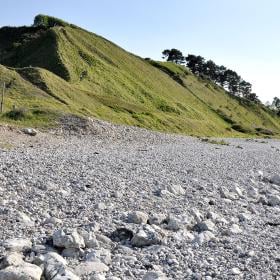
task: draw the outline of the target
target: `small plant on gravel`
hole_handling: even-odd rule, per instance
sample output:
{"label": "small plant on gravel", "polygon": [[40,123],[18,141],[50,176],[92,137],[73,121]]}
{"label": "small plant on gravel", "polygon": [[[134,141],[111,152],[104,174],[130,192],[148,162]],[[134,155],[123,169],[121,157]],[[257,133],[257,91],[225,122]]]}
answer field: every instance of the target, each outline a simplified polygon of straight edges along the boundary
{"label": "small plant on gravel", "polygon": [[203,142],[204,142],[217,145],[224,145],[229,146],[229,143],[225,142],[227,141],[222,140],[218,140],[206,138],[203,138],[199,139]]}

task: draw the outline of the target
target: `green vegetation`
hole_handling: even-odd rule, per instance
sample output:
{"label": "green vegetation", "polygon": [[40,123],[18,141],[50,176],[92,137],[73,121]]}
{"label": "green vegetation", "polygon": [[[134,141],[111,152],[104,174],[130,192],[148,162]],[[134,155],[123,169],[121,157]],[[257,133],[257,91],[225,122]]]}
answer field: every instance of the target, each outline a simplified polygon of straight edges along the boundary
{"label": "green vegetation", "polygon": [[274,132],[268,129],[260,127],[261,128],[256,128],[256,132],[262,135],[274,136],[272,135],[274,135]]}
{"label": "green vegetation", "polygon": [[223,140],[219,140],[206,138],[200,138],[201,141],[207,143],[216,145],[229,146],[229,142],[228,144],[227,142]]}
{"label": "green vegetation", "polygon": [[233,124],[231,127],[233,130],[238,131],[242,133],[250,134],[254,134],[253,133],[252,129],[248,128],[250,127],[246,127],[240,124]]}
{"label": "green vegetation", "polygon": [[40,14],[35,17],[33,26],[36,27],[41,26],[49,28],[57,26],[65,27],[67,26],[71,26],[70,24],[60,19],[53,17],[45,15]]}
{"label": "green vegetation", "polygon": [[[186,67],[170,62],[157,62],[150,60],[145,60],[127,52],[104,38],[59,20],[44,16],[39,16],[35,21],[35,26],[18,28],[4,27],[0,29],[0,77],[0,82],[5,81],[7,86],[5,97],[5,112],[0,118],[0,122],[7,122],[18,125],[29,125],[38,126],[55,124],[57,118],[64,114],[74,114],[79,116],[94,117],[116,123],[132,125],[162,131],[196,135],[223,136],[245,136],[249,134],[262,134],[265,130],[257,131],[256,128],[263,128],[279,134],[280,128],[280,118],[272,114],[259,104],[245,103],[241,100],[233,97],[220,87],[208,79],[204,79],[193,74]],[[235,129],[237,124],[250,129],[244,132]]]}
{"label": "green vegetation", "polygon": [[276,97],[275,96],[271,105],[270,107],[269,105],[269,109],[273,110],[279,117],[280,115],[280,98]]}
{"label": "green vegetation", "polygon": [[243,98],[248,101],[257,103],[261,103],[260,102],[256,94],[252,92],[252,85],[241,78],[234,70],[228,69],[222,65],[217,65],[211,60],[206,61],[204,57],[190,54],[186,57],[183,56],[182,52],[176,49],[167,50],[167,49],[162,52],[163,56],[168,61],[173,62],[177,64],[183,64],[187,66],[192,72],[192,73],[201,77],[209,80],[218,85],[222,87],[234,96],[238,96]]}

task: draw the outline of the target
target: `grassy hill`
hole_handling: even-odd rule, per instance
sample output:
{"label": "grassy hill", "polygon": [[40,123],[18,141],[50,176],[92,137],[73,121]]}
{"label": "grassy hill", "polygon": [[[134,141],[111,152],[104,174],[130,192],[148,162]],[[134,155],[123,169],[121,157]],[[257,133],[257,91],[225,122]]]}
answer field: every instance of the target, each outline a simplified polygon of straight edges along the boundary
{"label": "grassy hill", "polygon": [[[242,136],[242,132],[246,134],[265,133],[272,131],[276,134],[280,132],[280,119],[273,115],[262,106],[253,104],[246,104],[241,100],[233,98],[220,88],[208,81],[199,78],[191,74],[187,68],[170,63],[148,61],[127,52],[106,39],[60,20],[44,16],[36,17],[36,26],[28,27],[5,27],[0,29],[0,81],[5,81],[8,86],[5,97],[5,107],[6,113],[1,116],[2,122],[7,122],[28,125],[49,125],[62,114],[73,114],[81,116],[90,116],[122,124],[133,125],[163,131],[198,135],[221,136]],[[21,110],[12,110],[14,105]]]}

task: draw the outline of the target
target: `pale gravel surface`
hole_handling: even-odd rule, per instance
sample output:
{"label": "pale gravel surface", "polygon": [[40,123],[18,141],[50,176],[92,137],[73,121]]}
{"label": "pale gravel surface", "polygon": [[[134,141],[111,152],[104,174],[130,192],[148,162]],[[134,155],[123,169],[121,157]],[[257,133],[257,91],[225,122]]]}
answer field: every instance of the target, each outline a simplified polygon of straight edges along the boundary
{"label": "pale gravel surface", "polygon": [[[127,213],[138,210],[149,214],[160,214],[171,215],[179,220],[183,217],[191,218],[196,210],[200,211],[205,221],[209,211],[218,214],[220,221],[213,221],[216,225],[213,231],[215,239],[200,245],[184,234],[198,235],[194,228],[185,227],[183,221],[179,231],[163,229],[166,238],[161,246],[150,246],[143,248],[132,247],[129,240],[123,246],[115,241],[110,246],[112,260],[109,265],[109,271],[96,276],[86,276],[80,279],[114,279],[113,276],[123,279],[142,279],[147,270],[163,272],[168,279],[280,279],[280,205],[267,205],[267,199],[271,195],[280,196],[280,186],[267,181],[275,174],[280,175],[280,140],[267,140],[226,139],[230,146],[216,145],[202,142],[196,138],[161,134],[139,129],[112,125],[102,122],[91,122],[83,136],[67,132],[38,133],[34,138],[15,131],[1,128],[0,153],[0,240],[16,237],[28,237],[36,244],[43,243],[52,236],[53,230],[61,228],[82,228],[95,221],[100,227],[99,233],[109,237],[116,228],[127,228],[135,231],[139,225],[129,224],[126,219]],[[184,190],[184,194],[173,195],[159,191],[174,185],[180,185]],[[17,215],[18,211],[25,213],[36,223],[33,227],[21,222]],[[49,215],[62,220],[62,225],[42,225]],[[236,194],[236,185],[243,193],[227,200],[221,193],[220,189]],[[228,232],[232,224],[237,224],[242,232],[234,234]],[[73,270],[82,259],[68,259],[69,265]],[[248,220],[243,221],[238,217],[243,212],[250,216]],[[5,255],[6,251],[0,243],[0,253]],[[249,194],[253,186],[256,196]]]}

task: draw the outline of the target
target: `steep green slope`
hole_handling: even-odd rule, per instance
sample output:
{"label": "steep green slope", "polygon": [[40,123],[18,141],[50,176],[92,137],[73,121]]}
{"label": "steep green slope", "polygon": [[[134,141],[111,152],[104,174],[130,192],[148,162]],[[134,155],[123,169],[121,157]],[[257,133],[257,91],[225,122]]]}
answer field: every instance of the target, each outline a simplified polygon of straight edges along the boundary
{"label": "steep green slope", "polygon": [[261,128],[267,128],[276,132],[280,130],[280,122],[278,117],[262,105],[249,102],[243,99],[228,94],[225,90],[208,80],[204,80],[196,76],[192,75],[186,67],[169,62],[160,62],[150,61],[151,64],[166,73],[189,91],[199,98],[199,99],[228,123],[233,125],[238,125],[249,131],[255,132]]}
{"label": "steep green slope", "polygon": [[[6,88],[4,98],[4,110],[5,114],[2,115],[1,120],[5,122],[19,124],[18,121],[24,121],[24,124],[30,124],[34,125],[43,126],[49,125],[60,115],[61,109],[61,103],[49,96],[46,92],[35,86],[35,85],[24,79],[14,70],[7,68],[0,64],[0,81],[6,83]],[[17,108],[14,110],[12,110],[13,115],[9,117],[8,116],[11,112],[11,108]],[[2,94],[2,87],[1,92]]]}
{"label": "steep green slope", "polygon": [[[13,70],[4,70],[12,75],[16,76],[16,80],[30,86],[36,92],[44,96],[38,100],[37,93],[36,97],[27,95],[14,84],[13,89],[9,89],[7,93],[7,108],[11,109],[12,104],[29,109],[39,108],[43,110],[65,113],[71,113],[83,116],[91,116],[110,121],[165,131],[202,135],[229,136],[241,135],[235,130],[231,129],[231,119],[236,123],[249,127],[253,131],[257,127],[265,127],[276,132],[280,130],[280,121],[275,117],[271,116],[262,109],[258,107],[243,106],[229,96],[222,90],[192,75],[186,68],[177,66],[173,64],[153,64],[129,53],[102,37],[65,23],[61,27],[59,23],[49,27],[43,26],[0,29],[0,63],[13,68]],[[1,71],[0,76],[0,81],[3,75]]]}

